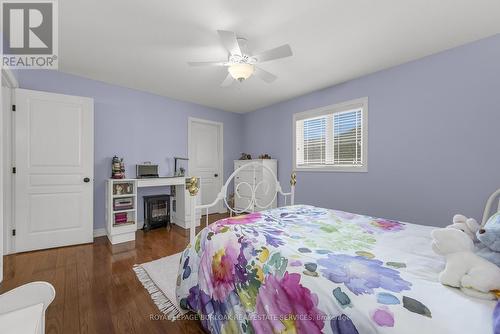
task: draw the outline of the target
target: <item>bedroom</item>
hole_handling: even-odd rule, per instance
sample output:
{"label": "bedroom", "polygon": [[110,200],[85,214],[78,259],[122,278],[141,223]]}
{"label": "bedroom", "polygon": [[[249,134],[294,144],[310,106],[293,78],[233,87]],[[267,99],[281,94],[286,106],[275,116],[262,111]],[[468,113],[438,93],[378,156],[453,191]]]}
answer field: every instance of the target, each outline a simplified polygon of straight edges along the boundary
{"label": "bedroom", "polygon": [[[0,243],[0,333],[163,333],[222,332],[439,333],[500,331],[500,315],[495,306],[500,245],[498,206],[499,142],[496,136],[500,119],[500,4],[496,1],[314,1],[168,1],[61,1],[31,1],[2,1],[2,75]],[[469,265],[490,272],[471,282]],[[461,279],[448,279],[451,269],[462,271]],[[284,291],[284,300],[277,299],[276,291]]]}

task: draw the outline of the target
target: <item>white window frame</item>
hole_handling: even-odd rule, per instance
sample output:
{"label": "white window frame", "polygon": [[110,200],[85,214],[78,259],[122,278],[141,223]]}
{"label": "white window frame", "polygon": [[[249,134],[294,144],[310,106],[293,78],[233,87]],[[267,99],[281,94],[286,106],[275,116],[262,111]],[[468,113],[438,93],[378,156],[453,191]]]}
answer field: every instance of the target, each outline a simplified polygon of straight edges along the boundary
{"label": "white window frame", "polygon": [[[332,172],[368,172],[368,97],[361,98],[315,109],[293,114],[293,131],[292,140],[293,144],[292,148],[293,154],[293,169],[297,171]],[[363,145],[362,150],[362,158],[363,164],[360,166],[326,166],[322,165],[304,166],[297,166],[297,160],[296,133],[297,121],[305,119],[323,116],[328,114],[341,112],[350,110],[360,108],[362,109],[362,141]]]}

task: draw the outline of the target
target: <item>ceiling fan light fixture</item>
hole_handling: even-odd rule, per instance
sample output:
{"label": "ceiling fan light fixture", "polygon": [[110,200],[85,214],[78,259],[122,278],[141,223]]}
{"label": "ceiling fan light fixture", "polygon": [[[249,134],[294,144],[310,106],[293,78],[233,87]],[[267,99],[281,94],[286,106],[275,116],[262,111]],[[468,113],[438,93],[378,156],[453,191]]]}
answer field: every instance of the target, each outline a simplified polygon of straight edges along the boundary
{"label": "ceiling fan light fixture", "polygon": [[225,48],[229,57],[221,61],[188,62],[188,66],[210,66],[225,67],[228,72],[225,78],[221,83],[221,87],[225,87],[230,86],[235,80],[242,82],[255,74],[255,76],[267,83],[273,83],[277,78],[277,76],[261,68],[259,65],[264,62],[289,57],[293,55],[290,45],[286,44],[253,55],[247,48],[247,40],[237,36],[233,31],[218,30],[219,37],[224,48]]}
{"label": "ceiling fan light fixture", "polygon": [[233,78],[241,82],[249,78],[254,72],[254,65],[246,63],[235,63],[237,64],[233,64],[228,67],[228,71]]}

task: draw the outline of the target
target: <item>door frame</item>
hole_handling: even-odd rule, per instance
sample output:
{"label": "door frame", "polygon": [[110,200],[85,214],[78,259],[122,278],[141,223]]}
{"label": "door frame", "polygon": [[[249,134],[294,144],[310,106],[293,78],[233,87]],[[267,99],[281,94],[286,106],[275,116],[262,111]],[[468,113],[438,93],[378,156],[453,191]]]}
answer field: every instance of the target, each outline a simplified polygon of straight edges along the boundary
{"label": "door frame", "polygon": [[[90,103],[90,115],[89,124],[91,128],[90,130],[89,137],[90,141],[88,149],[90,150],[91,164],[90,172],[88,175],[92,179],[90,194],[90,201],[91,231],[91,240],[83,242],[86,243],[93,242],[94,238],[93,234],[94,230],[94,204],[95,174],[94,170],[95,166],[94,155],[95,128],[94,123],[94,102],[93,98],[37,90],[25,89],[17,87],[16,89],[11,89],[12,97],[11,105],[18,105],[19,103],[16,97],[18,91],[24,91],[36,94],[48,94],[61,97],[77,98],[83,101],[81,103]],[[17,118],[19,115],[15,112],[11,112],[12,117],[11,132],[11,166],[14,167],[19,162],[16,156],[17,146],[17,127],[19,123]],[[17,195],[16,197],[17,183],[21,181],[11,172],[12,188],[11,192],[12,196],[12,210],[11,214],[12,224],[11,229],[19,229],[17,213]],[[11,253],[16,253],[20,252],[18,241],[11,231],[9,229],[9,233],[11,240]],[[34,251],[44,249],[64,247],[74,245],[72,244],[66,244],[68,245],[55,246],[51,246],[48,248],[33,249]],[[32,251],[30,250],[23,250],[23,252],[28,251]],[[9,167],[9,171],[13,168]]]}
{"label": "door frame", "polygon": [[[15,238],[12,234],[12,230],[15,228],[14,217],[14,203],[13,199],[14,195],[13,184],[13,174],[11,173],[11,169],[14,164],[14,158],[13,154],[14,150],[13,135],[15,118],[11,109],[3,110],[3,106],[0,106],[2,121],[2,132],[6,135],[1,139],[6,142],[1,145],[5,145],[0,160],[2,164],[2,171],[1,176],[3,180],[3,195],[10,198],[10,205],[3,206],[2,218],[7,217],[3,222],[3,255],[6,255],[15,253]],[[2,86],[8,88],[10,91],[10,105],[15,105],[14,90],[19,87],[19,84],[16,78],[10,69],[6,68],[2,68]]]}
{"label": "door frame", "polygon": [[[188,156],[189,162],[194,160],[193,154],[192,125],[194,122],[217,126],[219,131],[219,150],[220,154],[219,159],[219,164],[220,176],[222,176],[218,178],[218,185],[221,190],[224,183],[224,165],[223,134],[224,136],[223,125],[225,125],[221,122],[214,121],[192,117],[188,117]],[[218,213],[225,213],[226,211],[222,202],[223,201],[219,201],[216,206]],[[190,176],[197,176],[192,174],[192,170],[190,168],[189,172]],[[204,215],[203,211],[201,214]]]}

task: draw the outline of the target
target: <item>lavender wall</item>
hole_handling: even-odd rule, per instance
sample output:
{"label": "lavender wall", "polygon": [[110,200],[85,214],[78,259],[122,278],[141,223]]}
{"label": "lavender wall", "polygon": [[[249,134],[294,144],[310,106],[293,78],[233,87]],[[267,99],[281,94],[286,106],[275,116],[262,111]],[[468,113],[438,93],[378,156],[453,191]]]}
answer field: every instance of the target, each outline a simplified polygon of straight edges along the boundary
{"label": "lavender wall", "polygon": [[[443,226],[449,223],[452,215],[457,212],[480,218],[485,200],[490,193],[500,186],[500,143],[497,136],[500,118],[500,34],[490,38],[315,92],[244,115],[225,112],[54,71],[17,71],[16,75],[22,88],[93,97],[95,101],[95,228],[104,227],[104,181],[109,177],[111,157],[115,154],[126,157],[128,176],[134,177],[134,164],[149,160],[159,163],[162,173],[172,172],[171,156],[187,156],[187,117],[192,116],[224,122],[224,172],[226,178],[233,169],[232,160],[244,151],[257,155],[266,151],[279,160],[279,178],[286,181],[292,168],[292,117],[294,113],[365,96],[369,96],[369,173],[299,172],[298,177],[297,202],[430,225]],[[161,189],[152,189],[139,194],[157,193]],[[121,131],[127,131],[125,136],[117,135]],[[142,205],[139,214],[142,218]]]}
{"label": "lavender wall", "polygon": [[[187,156],[187,135],[188,117],[192,116],[224,123],[224,174],[227,178],[233,169],[233,159],[238,158],[242,144],[242,115],[221,111],[190,103],[183,102],[147,93],[137,91],[54,71],[22,70],[15,72],[21,88],[90,97],[94,98],[95,122],[95,140],[94,157],[95,161],[94,210],[94,228],[104,228],[104,205],[105,181],[110,175],[110,159],[115,154],[125,158],[127,177],[135,177],[135,163],[150,161],[160,164],[160,174],[173,173],[173,156]],[[168,193],[168,188],[141,189],[139,196],[161,192]],[[138,219],[142,220],[142,202],[139,203]]]}
{"label": "lavender wall", "polygon": [[297,202],[429,225],[443,226],[449,223],[453,214],[460,212],[480,219],[486,198],[500,185],[500,34],[496,36],[309,94],[244,115],[245,134],[244,151],[254,154],[266,152],[279,160],[279,177],[283,180],[287,179],[292,167],[292,117],[294,113],[362,97],[369,96],[369,162],[368,173],[298,172]]}

